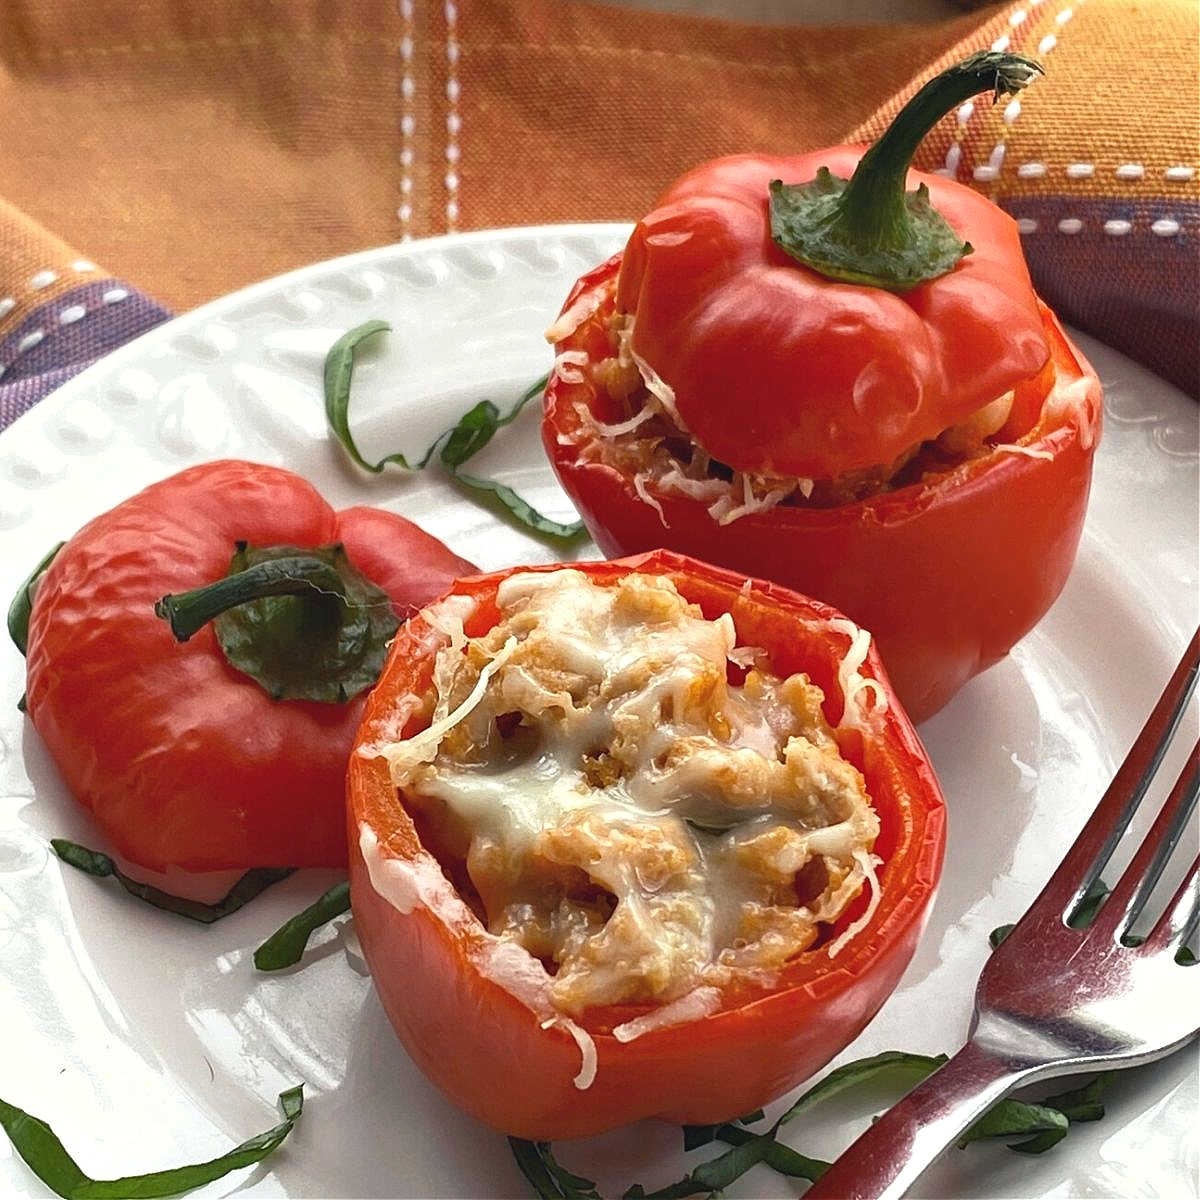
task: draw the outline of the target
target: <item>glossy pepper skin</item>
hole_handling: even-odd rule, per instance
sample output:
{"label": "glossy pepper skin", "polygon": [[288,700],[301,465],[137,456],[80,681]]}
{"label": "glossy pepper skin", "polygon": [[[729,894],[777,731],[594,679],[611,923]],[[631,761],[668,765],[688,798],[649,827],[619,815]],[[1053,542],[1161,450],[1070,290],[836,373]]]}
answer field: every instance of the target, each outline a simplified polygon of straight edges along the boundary
{"label": "glossy pepper skin", "polygon": [[357,569],[388,594],[398,617],[411,612],[472,566],[405,518],[362,506],[335,513],[308,482],[286,470],[247,462],[219,461],[185,470],[145,489],[84,526],[60,551],[39,583],[30,620],[27,653],[27,711],[75,797],[91,812],[119,855],[152,871],[174,866],[188,871],[343,865],[346,860],[344,798],[345,761],[365,702],[365,693],[343,704],[273,700],[255,681],[228,665],[209,625],[181,646],[153,609],[158,598],[220,578],[227,572],[235,542],[313,547],[341,542]]}
{"label": "glossy pepper skin", "polygon": [[[872,649],[861,672],[880,681],[888,703],[862,734],[851,728],[838,736],[844,753],[862,770],[882,827],[877,847],[882,898],[870,923],[832,959],[822,947],[797,956],[769,987],[745,985],[726,994],[718,1012],[618,1042],[612,1027],[650,1010],[646,1005],[589,1010],[579,1022],[595,1042],[598,1070],[590,1087],[576,1087],[582,1053],[567,1029],[552,1025],[529,991],[541,968],[522,951],[492,936],[450,884],[462,869],[449,863],[444,876],[371,745],[415,733],[429,722],[420,701],[430,686],[434,655],[447,639],[418,615],[402,628],[366,712],[348,774],[351,897],[359,935],[385,1010],[410,1054],[434,1083],[472,1115],[504,1133],[537,1140],[589,1135],[649,1116],[685,1123],[711,1123],[754,1110],[820,1068],[862,1029],[894,987],[912,954],[940,871],[944,840],[944,804],[931,766]],[[785,589],[663,551],[615,561],[570,563],[599,584],[636,572],[665,575],[710,618],[732,612],[741,644],[764,647],[777,674],[806,670],[826,693],[826,715],[836,723],[843,709],[836,671],[849,639],[829,626],[834,610]],[[451,590],[477,601],[465,632],[478,637],[499,620],[494,600],[499,582],[516,571],[557,569],[543,565],[461,580]],[[862,914],[865,896],[843,918],[840,927]]]}
{"label": "glossy pepper skin", "polygon": [[839,147],[799,156],[734,156],[699,166],[674,183],[633,231],[621,262],[615,309],[635,316],[631,348],[674,390],[681,423],[712,457],[739,470],[821,479],[890,462],[912,445],[935,436],[1038,372],[1049,356],[1048,341],[1013,220],[978,192],[950,180],[910,170],[908,186],[926,185],[932,205],[973,248],[951,271],[903,293],[828,279],[789,257],[769,236],[769,182],[808,182],[823,165],[839,176],[852,175],[862,149]]}
{"label": "glossy pepper skin", "polygon": [[[833,508],[784,505],[719,526],[701,501],[645,485],[662,509],[662,516],[638,495],[630,476],[588,452],[595,439],[580,416],[579,406],[608,422],[623,414],[588,372],[551,375],[545,398],[542,438],[555,471],[604,554],[617,556],[665,545],[748,574],[768,577],[834,605],[873,633],[899,697],[914,720],[922,721],[940,709],[970,677],[1002,658],[1048,609],[1065,585],[1081,536],[1102,412],[1099,382],[1087,361],[1068,339],[1051,311],[1039,303],[1040,330],[1050,359],[1017,385],[1011,422],[996,434],[999,442],[1018,441],[1031,454],[999,449],[915,484]],[[612,352],[604,322],[614,311],[619,255],[583,277],[568,298],[564,312],[583,299],[594,310],[556,348],[585,350],[593,360]]]}

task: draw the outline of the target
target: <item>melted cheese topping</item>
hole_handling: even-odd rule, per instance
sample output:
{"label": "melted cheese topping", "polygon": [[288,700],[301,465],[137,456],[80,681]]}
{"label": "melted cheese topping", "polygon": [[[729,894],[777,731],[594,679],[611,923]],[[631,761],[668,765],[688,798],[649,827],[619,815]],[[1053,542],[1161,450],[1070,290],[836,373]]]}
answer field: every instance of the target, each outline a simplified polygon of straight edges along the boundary
{"label": "melted cheese topping", "polygon": [[712,1001],[714,992],[741,978],[764,978],[816,941],[820,924],[834,921],[868,882],[878,822],[858,771],[842,757],[821,709],[822,692],[802,674],[781,679],[756,666],[737,687],[726,680],[729,657],[747,660],[729,613],[710,622],[663,577],[630,575],[611,586],[596,585],[576,570],[511,575],[498,589],[499,623],[481,639],[465,639],[458,622],[444,622],[456,636],[436,654],[430,727],[414,737],[378,748],[442,858],[463,863],[489,931],[518,945],[546,966],[553,1009],[574,1017],[595,1006],[623,1003],[662,1004],[658,1022],[628,1023],[629,1038]]}

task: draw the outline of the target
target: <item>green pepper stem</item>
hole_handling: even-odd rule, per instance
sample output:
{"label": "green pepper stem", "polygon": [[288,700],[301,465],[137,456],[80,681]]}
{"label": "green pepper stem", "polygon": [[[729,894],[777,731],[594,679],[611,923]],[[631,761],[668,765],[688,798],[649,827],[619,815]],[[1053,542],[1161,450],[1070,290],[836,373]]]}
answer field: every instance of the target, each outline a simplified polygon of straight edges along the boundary
{"label": "green pepper stem", "polygon": [[[337,604],[344,612],[348,611],[344,582],[334,566],[315,557],[293,556],[259,562],[241,571],[209,584],[184,593],[163,596],[154,606],[155,615],[169,622],[173,634],[179,642],[186,642],[207,623],[228,610],[254,600],[269,596],[292,595],[308,597],[323,605]],[[357,620],[366,628],[366,617],[357,613]]]}
{"label": "green pepper stem", "polygon": [[911,98],[877,142],[863,156],[839,200],[836,222],[838,241],[867,248],[902,246],[907,242],[910,219],[906,204],[905,179],[912,159],[921,140],[946,113],[982,91],[992,90],[995,99],[1020,91],[1044,71],[1037,62],[1017,55],[988,51],[975,54],[930,80]]}

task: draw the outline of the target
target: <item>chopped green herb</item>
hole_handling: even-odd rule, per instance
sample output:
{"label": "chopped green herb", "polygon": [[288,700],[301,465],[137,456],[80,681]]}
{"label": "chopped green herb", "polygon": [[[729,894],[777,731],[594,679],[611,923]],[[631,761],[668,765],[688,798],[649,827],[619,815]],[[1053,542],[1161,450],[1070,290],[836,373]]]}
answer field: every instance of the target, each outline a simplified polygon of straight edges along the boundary
{"label": "chopped green herb", "polygon": [[[29,623],[36,591],[43,575],[65,543],[60,541],[45,555],[18,589],[10,604],[7,615],[7,626],[10,637],[22,655],[26,655]],[[17,704],[18,711],[26,713],[26,697],[23,693]]]}
{"label": "chopped green herb", "polygon": [[295,964],[301,959],[310,937],[317,928],[350,909],[349,881],[343,881],[328,890],[312,904],[286,922],[255,950],[254,962],[257,969],[266,972],[279,970]]}
{"label": "chopped green herb", "polygon": [[[324,391],[327,422],[352,460],[367,471],[378,474],[391,462],[408,469],[410,464],[402,453],[386,456],[374,464],[365,459],[357,447],[349,428],[348,417],[351,385],[357,348],[366,340],[382,332],[390,331],[391,326],[382,320],[372,319],[350,330],[339,338],[328,351],[324,365]],[[419,465],[423,467],[428,460],[428,453]]]}
{"label": "chopped green herb", "polygon": [[534,1142],[509,1136],[508,1141],[518,1166],[533,1187],[537,1196],[545,1200],[600,1200],[595,1183],[570,1172],[556,1162],[549,1142]]}
{"label": "chopped green herb", "polygon": [[1075,910],[1067,917],[1067,924],[1074,928],[1085,928],[1091,923],[1104,900],[1108,895],[1110,890],[1102,879],[1097,878],[1089,885]]}
{"label": "chopped green herb", "polygon": [[1056,1141],[1066,1135],[1069,1123],[1067,1117],[1056,1109],[1006,1098],[995,1104],[961,1136],[957,1143],[960,1149],[977,1140],[988,1138],[1005,1138],[1053,1133]]}
{"label": "chopped green herb", "polygon": [[51,839],[51,846],[61,860],[87,874],[100,878],[113,877],[130,894],[158,908],[203,924],[210,924],[235,912],[270,886],[291,874],[293,869],[256,869],[246,872],[219,902],[208,904],[171,895],[152,886],[135,880],[122,873],[109,856],[64,839]]}
{"label": "chopped green herb", "polygon": [[456,482],[469,490],[485,495],[489,494],[520,523],[533,531],[554,539],[565,541],[573,539],[581,535],[586,530],[582,521],[564,523],[548,518],[523,499],[510,487],[499,482],[454,471],[452,475]]}
{"label": "chopped green herb", "polygon": [[142,1200],[173,1195],[207,1184],[237,1169],[260,1162],[278,1148],[292,1130],[303,1109],[302,1083],[279,1094],[278,1101],[285,1120],[270,1129],[244,1142],[222,1155],[206,1162],[110,1180],[95,1180],[86,1175],[67,1151],[51,1127],[44,1121],[0,1099],[0,1122],[19,1155],[44,1184],[65,1200]]}
{"label": "chopped green herb", "polygon": [[1100,1120],[1105,1114],[1102,1098],[1113,1077],[1113,1072],[1105,1072],[1098,1075],[1083,1087],[1066,1091],[1045,1098],[1041,1103],[1062,1112],[1073,1123]]}
{"label": "chopped green herb", "polygon": [[19,587],[10,604],[7,615],[7,626],[10,637],[23,656],[26,652],[28,639],[28,628],[37,587],[43,575],[65,543],[60,541],[38,563],[27,578]]}
{"label": "chopped green herb", "polygon": [[946,1062],[947,1055],[928,1056],[898,1051],[886,1051],[879,1054],[843,1065],[831,1072],[797,1099],[776,1122],[775,1130],[787,1123],[811,1107],[842,1092],[872,1084],[907,1092]]}
{"label": "chopped green herb", "polygon": [[[807,1179],[814,1182],[830,1167],[828,1162],[806,1156],[777,1140],[769,1139],[763,1153],[762,1161],[781,1174],[790,1177]],[[718,1127],[717,1137],[729,1144],[739,1146],[759,1136],[736,1125],[726,1124]]]}
{"label": "chopped green herb", "polygon": [[355,350],[363,340],[391,328],[385,322],[372,319],[339,338],[327,355],[324,372],[326,416],[329,426],[353,461],[365,469],[379,474],[390,462],[413,471],[423,469],[435,455],[459,486],[488,498],[527,528],[552,539],[570,540],[584,532],[583,522],[562,523],[546,517],[504,483],[461,472],[460,468],[491,441],[498,429],[512,422],[532,398],[542,393],[547,381],[546,375],[530,386],[504,415],[491,400],[480,401],[467,411],[455,425],[438,436],[420,459],[411,465],[403,453],[394,453],[372,464],[362,456],[350,431],[348,417]]}
{"label": "chopped green herb", "polygon": [[1007,923],[999,926],[992,930],[989,936],[989,944],[994,951],[1008,936],[1015,927],[1015,923]]}

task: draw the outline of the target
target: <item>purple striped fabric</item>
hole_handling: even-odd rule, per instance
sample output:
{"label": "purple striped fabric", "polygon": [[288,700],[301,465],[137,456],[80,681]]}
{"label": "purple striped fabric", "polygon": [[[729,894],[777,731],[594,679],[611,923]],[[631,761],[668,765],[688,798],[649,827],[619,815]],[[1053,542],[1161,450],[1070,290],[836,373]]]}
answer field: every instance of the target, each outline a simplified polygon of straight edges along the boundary
{"label": "purple striped fabric", "polygon": [[112,350],[167,319],[172,314],[128,285],[112,279],[104,279],[70,290],[37,309],[0,340],[0,430],[4,429],[50,392]]}
{"label": "purple striped fabric", "polygon": [[1200,207],[1193,202],[1149,197],[1123,201],[1110,196],[1005,196],[1002,207],[1022,223],[1022,244],[1037,291],[1065,322],[1091,334],[1153,370],[1192,396],[1200,396],[1200,338],[1196,305],[1200,290]]}

